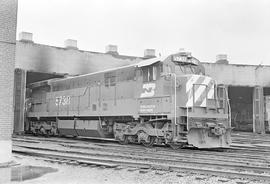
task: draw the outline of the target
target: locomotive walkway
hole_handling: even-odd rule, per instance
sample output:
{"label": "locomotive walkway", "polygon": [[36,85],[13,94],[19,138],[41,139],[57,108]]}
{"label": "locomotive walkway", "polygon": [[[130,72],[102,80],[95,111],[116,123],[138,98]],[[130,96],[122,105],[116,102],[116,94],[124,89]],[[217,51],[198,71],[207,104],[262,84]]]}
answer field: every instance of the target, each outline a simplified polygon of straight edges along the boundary
{"label": "locomotive walkway", "polygon": [[114,141],[89,139],[84,138],[80,139],[62,138],[51,137],[51,138],[27,136],[14,136],[13,141],[13,152],[16,154],[37,157],[45,161],[87,166],[97,166],[113,168],[125,167],[134,168],[138,168],[142,170],[149,170],[147,169],[157,170],[183,172],[190,172],[215,176],[221,176],[231,178],[246,178],[252,180],[259,180],[270,181],[270,135],[258,135],[250,133],[237,132],[232,135],[233,140],[232,149],[201,150],[189,148],[176,150],[163,146],[155,146],[151,148],[147,148],[140,145],[121,145]]}

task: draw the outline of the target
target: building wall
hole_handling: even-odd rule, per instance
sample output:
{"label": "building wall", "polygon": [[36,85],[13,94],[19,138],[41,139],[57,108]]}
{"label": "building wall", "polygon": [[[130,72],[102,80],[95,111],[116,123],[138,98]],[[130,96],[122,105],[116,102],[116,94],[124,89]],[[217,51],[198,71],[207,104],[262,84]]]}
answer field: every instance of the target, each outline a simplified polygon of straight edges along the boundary
{"label": "building wall", "polygon": [[11,137],[13,126],[13,118],[14,113],[13,108],[13,84],[14,76],[15,60],[16,38],[17,13],[17,0],[1,0],[0,3],[0,84],[1,88],[0,93],[0,163],[1,164],[11,161]]}
{"label": "building wall", "polygon": [[[68,73],[72,75],[83,74],[126,65],[138,62],[144,58],[140,57],[125,56],[116,54],[106,54],[102,53],[78,50],[79,49],[70,49],[39,44],[33,42],[17,41],[16,58],[16,68],[20,68],[26,70],[32,70],[42,72]],[[270,66],[235,65],[228,64],[206,63],[202,63],[205,68],[206,74],[216,79],[218,83],[235,86],[270,86]]]}
{"label": "building wall", "polygon": [[16,64],[16,68],[19,68],[27,70],[32,70],[41,72],[45,72],[52,73],[50,72],[63,73],[68,73],[72,75],[83,74],[107,69],[127,65],[142,60],[138,57],[126,56],[115,54],[108,54],[93,52],[77,50],[78,49],[69,49],[38,44],[31,42],[17,41]]}
{"label": "building wall", "polygon": [[[217,80],[217,83],[227,85],[236,89],[236,91],[240,91],[242,86],[251,87],[252,92],[251,95],[252,100],[248,105],[245,99],[242,103],[238,98],[242,99],[247,91],[243,91],[237,98],[234,98],[233,94],[231,94],[229,89],[229,94],[231,102],[232,112],[232,123],[240,130],[248,130],[248,124],[252,123],[253,132],[261,133],[265,133],[264,100],[264,88],[270,87],[270,66],[256,65],[258,66],[250,65],[237,65],[233,64],[231,65],[227,64],[207,63],[203,63],[205,70],[206,74]],[[248,112],[249,114],[251,110],[252,115],[246,115],[244,121],[238,121],[235,115],[239,115],[245,113],[245,108],[249,109]],[[246,119],[250,117],[253,119]],[[237,104],[238,108],[235,107]]]}
{"label": "building wall", "polygon": [[264,66],[242,65],[234,65],[210,63],[202,63],[205,68],[206,75],[208,75],[214,78],[218,83],[223,84],[234,86],[270,86],[270,66]]}
{"label": "building wall", "polygon": [[15,73],[14,80],[14,127],[13,132],[16,133],[20,133],[24,131],[24,119],[25,105],[26,87],[26,76],[27,72],[23,70],[19,69],[15,69],[14,75]]}

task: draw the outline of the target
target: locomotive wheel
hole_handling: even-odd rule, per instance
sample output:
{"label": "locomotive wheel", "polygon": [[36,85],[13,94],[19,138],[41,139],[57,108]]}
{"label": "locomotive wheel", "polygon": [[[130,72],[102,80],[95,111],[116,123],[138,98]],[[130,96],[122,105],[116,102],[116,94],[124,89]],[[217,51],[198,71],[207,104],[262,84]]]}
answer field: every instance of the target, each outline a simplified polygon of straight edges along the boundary
{"label": "locomotive wheel", "polygon": [[56,136],[57,134],[57,130],[53,128],[51,128],[49,132],[49,135],[52,136]]}
{"label": "locomotive wheel", "polygon": [[47,134],[45,128],[43,127],[42,126],[39,130],[40,134],[42,135],[46,135]]}
{"label": "locomotive wheel", "polygon": [[181,144],[173,143],[168,143],[168,144],[171,148],[175,150],[178,149],[179,149],[183,147],[183,144],[179,143]]}
{"label": "locomotive wheel", "polygon": [[149,139],[151,140],[148,142],[142,140],[141,143],[146,147],[152,147],[155,141],[155,138],[150,136]]}
{"label": "locomotive wheel", "polygon": [[123,136],[123,140],[118,140],[119,143],[123,145],[125,145],[129,143],[128,138],[127,136]]}

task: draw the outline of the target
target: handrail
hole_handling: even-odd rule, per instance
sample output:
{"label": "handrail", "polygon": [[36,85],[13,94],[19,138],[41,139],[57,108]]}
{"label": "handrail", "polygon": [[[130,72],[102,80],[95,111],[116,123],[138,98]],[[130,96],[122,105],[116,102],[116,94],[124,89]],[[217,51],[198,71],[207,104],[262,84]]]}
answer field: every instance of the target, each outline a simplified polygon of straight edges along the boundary
{"label": "handrail", "polygon": [[231,109],[229,101],[228,93],[226,88],[224,88],[226,95],[226,100],[228,107],[229,113],[228,111],[229,124],[231,128]]}
{"label": "handrail", "polygon": [[186,108],[187,112],[187,132],[189,129],[189,124],[188,117],[189,107]]}

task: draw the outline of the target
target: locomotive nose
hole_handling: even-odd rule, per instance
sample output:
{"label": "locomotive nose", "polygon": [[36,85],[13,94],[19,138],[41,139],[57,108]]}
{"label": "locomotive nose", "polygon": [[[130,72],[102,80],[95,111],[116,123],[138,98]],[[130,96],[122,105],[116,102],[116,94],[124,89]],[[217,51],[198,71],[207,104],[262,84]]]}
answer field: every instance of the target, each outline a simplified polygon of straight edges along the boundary
{"label": "locomotive nose", "polygon": [[213,99],[214,97],[214,82],[210,77],[199,75],[186,75],[178,78],[177,81],[182,81],[178,83],[180,87],[181,85],[181,91],[179,97],[181,106],[184,107],[194,107],[192,106],[206,107],[207,99]]}

